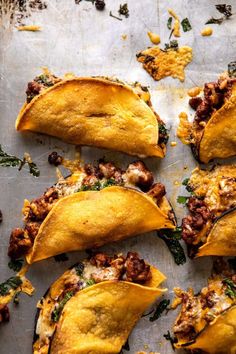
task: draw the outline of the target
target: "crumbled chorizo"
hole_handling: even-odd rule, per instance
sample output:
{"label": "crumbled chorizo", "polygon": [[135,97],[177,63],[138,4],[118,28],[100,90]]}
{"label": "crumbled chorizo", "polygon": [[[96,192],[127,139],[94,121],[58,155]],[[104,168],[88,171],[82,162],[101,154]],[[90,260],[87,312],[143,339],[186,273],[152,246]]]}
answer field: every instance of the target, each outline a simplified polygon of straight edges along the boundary
{"label": "crumbled chorizo", "polygon": [[29,236],[32,242],[34,240],[37,234],[41,224],[40,222],[27,222],[25,228],[25,230]]}
{"label": "crumbled chorizo", "polygon": [[58,152],[53,151],[50,155],[49,153],[48,160],[49,164],[56,166],[58,166],[62,164],[63,159],[64,158],[57,153]]}
{"label": "crumbled chorizo", "polygon": [[146,264],[144,260],[139,258],[138,254],[135,252],[128,252],[125,264],[126,271],[125,276],[125,278],[127,281],[139,283],[143,283],[150,279],[151,275],[150,266]]}
{"label": "crumbled chorizo", "polygon": [[120,183],[122,180],[122,173],[121,169],[116,167],[113,163],[109,162],[99,161],[99,166],[98,164],[99,171],[102,175],[104,177],[107,179],[114,178],[116,182]]}
{"label": "crumbled chorizo", "polygon": [[4,322],[8,322],[10,318],[10,316],[9,309],[7,305],[0,305],[0,323]]}
{"label": "crumbled chorizo", "polygon": [[90,258],[90,263],[95,266],[98,267],[103,267],[110,266],[111,262],[111,257],[103,253],[98,253],[94,255]]}
{"label": "crumbled chorizo", "polygon": [[24,229],[17,228],[12,231],[10,238],[9,246],[8,251],[8,256],[13,259],[16,259],[21,257],[25,255],[29,250],[32,246],[32,242],[30,238],[27,233],[27,232],[24,231]]}
{"label": "crumbled chorizo", "polygon": [[94,175],[87,175],[89,176],[85,176],[82,182],[82,185],[87,187],[91,187],[95,185],[95,184],[99,182],[99,179]]}
{"label": "crumbled chorizo", "polygon": [[135,162],[130,164],[127,169],[126,171],[126,175],[128,180],[131,184],[137,185],[140,189],[144,191],[148,191],[152,185],[154,180],[152,173],[150,172],[142,161],[137,161]]}
{"label": "crumbled chorizo", "polygon": [[156,184],[153,184],[150,190],[149,190],[147,194],[153,198],[156,202],[158,204],[162,199],[165,195],[166,193],[165,186],[163,184],[159,183],[154,183]]}
{"label": "crumbled chorizo", "polygon": [[197,110],[198,106],[202,103],[202,98],[200,97],[193,97],[189,99],[189,104],[192,109]]}

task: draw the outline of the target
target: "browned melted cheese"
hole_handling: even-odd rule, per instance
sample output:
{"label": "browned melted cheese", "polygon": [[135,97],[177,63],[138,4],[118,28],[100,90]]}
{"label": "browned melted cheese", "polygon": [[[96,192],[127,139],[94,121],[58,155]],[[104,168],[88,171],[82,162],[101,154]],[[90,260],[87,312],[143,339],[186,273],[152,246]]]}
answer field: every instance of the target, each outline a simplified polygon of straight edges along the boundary
{"label": "browned melted cheese", "polygon": [[137,60],[143,64],[143,68],[156,80],[160,80],[166,77],[170,76],[174,78],[178,78],[182,83],[185,78],[185,74],[184,70],[187,65],[192,61],[192,48],[187,46],[180,47],[178,50],[174,50],[170,49],[165,51],[161,50],[158,46],[154,46],[143,51],[138,55]]}
{"label": "browned melted cheese", "polygon": [[179,124],[177,130],[177,136],[181,141],[184,144],[190,144],[192,141],[192,136],[191,138],[192,132],[192,123],[190,123],[188,119],[188,115],[184,112],[181,112],[179,115]]}

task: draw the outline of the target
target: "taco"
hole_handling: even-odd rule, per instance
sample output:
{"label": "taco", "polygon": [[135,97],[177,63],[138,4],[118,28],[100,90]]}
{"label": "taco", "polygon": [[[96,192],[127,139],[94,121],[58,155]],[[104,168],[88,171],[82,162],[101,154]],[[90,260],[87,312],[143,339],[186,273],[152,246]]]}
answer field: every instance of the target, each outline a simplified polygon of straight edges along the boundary
{"label": "taco", "polygon": [[206,163],[215,158],[227,158],[236,155],[236,141],[235,137],[236,127],[236,78],[230,77],[226,73],[220,76],[217,82],[206,83],[204,87],[204,97],[194,97],[190,99],[189,103],[196,111],[193,123],[188,122],[187,117],[181,115],[180,124],[178,128],[178,137],[186,144],[191,144],[192,150],[194,155],[199,162]]}
{"label": "taco", "polygon": [[67,76],[63,78],[55,77],[46,70],[42,75],[38,76],[28,84],[27,93],[27,101],[23,106],[16,120],[16,128],[19,132],[28,130],[54,136],[72,144],[92,146],[114,150],[141,157],[154,156],[164,158],[168,136],[165,125],[152,108],[149,91],[138,83],[131,86],[121,81],[100,77],[81,77]]}
{"label": "taco", "polygon": [[38,304],[38,311],[36,318],[35,333],[33,347],[33,354],[89,353],[106,354],[119,353],[126,342],[130,332],[143,313],[155,300],[159,296],[163,294],[166,290],[157,287],[167,278],[155,268],[149,265],[135,253],[129,252],[126,257],[119,255],[112,257],[100,253],[82,262],[78,263],[62,275],[50,288]]}
{"label": "taco", "polygon": [[236,215],[236,165],[228,165],[222,166],[218,165],[209,171],[196,168],[193,172],[187,184],[187,190],[191,192],[192,196],[188,198],[187,207],[190,214],[183,218],[182,225],[182,237],[188,245],[190,256],[206,256],[210,255],[227,256],[236,256],[236,237],[235,233]]}
{"label": "taco", "polygon": [[133,162],[124,172],[113,164],[100,161],[98,166],[86,165],[73,173],[70,177],[59,179],[58,183],[49,189],[40,197],[30,202],[25,200],[23,209],[25,228],[17,228],[11,233],[8,254],[13,260],[26,255],[28,264],[66,252],[97,247],[109,242],[116,241],[142,233],[164,228],[175,229],[175,221],[171,206],[165,197],[165,187],[160,183],[153,184],[153,175],[141,161]]}
{"label": "taco", "polygon": [[175,322],[173,329],[175,337],[173,340],[175,348],[184,348],[194,352],[208,353],[231,354],[235,353],[236,347],[236,271],[227,267],[225,262],[218,260],[215,272],[221,267],[220,274],[214,273],[212,277],[208,280],[208,285],[201,290],[198,294],[194,295],[192,288],[185,292],[178,288],[174,289],[177,297],[172,304],[172,309],[182,304],[181,311]]}

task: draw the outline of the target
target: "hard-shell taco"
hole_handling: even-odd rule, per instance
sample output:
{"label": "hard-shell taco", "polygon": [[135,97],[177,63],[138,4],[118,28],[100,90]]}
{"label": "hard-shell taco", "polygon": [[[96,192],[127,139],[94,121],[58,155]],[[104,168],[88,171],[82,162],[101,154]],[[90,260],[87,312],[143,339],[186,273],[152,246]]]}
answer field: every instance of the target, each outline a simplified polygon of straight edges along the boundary
{"label": "hard-shell taco", "polygon": [[181,311],[175,322],[173,330],[175,335],[174,342],[175,348],[182,348],[189,349],[191,353],[197,352],[215,354],[234,354],[236,350],[236,276],[235,269],[228,268],[225,262],[218,260],[214,270],[221,273],[215,274],[209,279],[207,287],[204,287],[196,296],[191,288],[186,292],[178,288],[174,289],[177,296],[172,306],[174,308],[182,303]]}
{"label": "hard-shell taco", "polygon": [[189,123],[186,117],[182,116],[180,122],[178,129],[178,137],[186,144],[191,144],[194,155],[199,162],[206,163],[215,158],[227,158],[236,155],[236,141],[235,137],[236,129],[236,79],[225,74],[222,74],[217,82],[211,82],[204,85],[204,98],[194,97],[190,99],[189,103],[196,111],[193,123]]}
{"label": "hard-shell taco", "polygon": [[150,266],[135,253],[129,252],[126,257],[120,255],[112,257],[100,253],[87,260],[80,262],[64,273],[50,288],[38,304],[38,312],[36,318],[35,333],[33,347],[33,354],[60,354],[65,353],[69,354],[90,353],[98,354],[113,353],[119,353],[126,341],[132,329],[143,313],[166,289],[157,288],[166,279],[164,275],[154,267]]}
{"label": "hard-shell taco", "polygon": [[190,251],[190,255],[205,256],[209,255],[228,256],[236,256],[236,237],[235,233],[236,215],[236,165],[219,165],[210,170],[203,170],[196,168],[193,172],[187,184],[187,190],[192,192],[192,196],[188,198],[187,207],[190,214],[183,218],[182,225],[182,237],[188,245]]}
{"label": "hard-shell taco", "polygon": [[141,161],[133,162],[124,172],[113,164],[100,161],[97,167],[86,165],[75,172],[68,178],[59,180],[57,184],[50,188],[40,197],[30,202],[26,199],[23,209],[25,227],[15,229],[11,234],[8,255],[14,259],[25,256],[29,264],[50,257],[66,252],[98,247],[106,243],[116,241],[139,234],[159,229],[175,229],[174,215],[171,207],[165,196],[165,187],[160,183],[153,184],[153,175]]}
{"label": "hard-shell taco", "polygon": [[54,136],[72,144],[93,146],[115,150],[142,157],[150,156],[165,157],[165,146],[168,139],[167,131],[164,124],[152,108],[149,91],[138,83],[132,86],[120,81],[101,77],[81,77],[67,76],[63,78],[55,77],[46,70],[43,74],[37,77],[27,85],[27,100],[16,119],[16,130],[21,131],[29,130]]}

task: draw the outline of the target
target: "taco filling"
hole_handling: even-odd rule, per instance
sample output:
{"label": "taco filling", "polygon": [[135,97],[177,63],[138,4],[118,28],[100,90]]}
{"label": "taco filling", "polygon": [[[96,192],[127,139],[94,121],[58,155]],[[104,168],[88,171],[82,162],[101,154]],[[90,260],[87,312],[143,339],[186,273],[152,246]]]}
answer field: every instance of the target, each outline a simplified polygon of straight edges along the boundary
{"label": "taco filling", "polygon": [[[222,337],[225,335],[225,340],[230,333],[233,341],[236,343],[235,334],[231,331],[230,323],[227,323],[229,332],[228,334],[223,332],[223,324],[221,323],[222,334],[216,330],[216,328],[224,315],[233,310],[236,304],[236,274],[234,269],[230,268],[228,264],[221,259],[219,259],[215,262],[213,275],[208,281],[208,285],[202,289],[199,293],[195,295],[192,287],[188,291],[184,291],[179,288],[174,289],[176,297],[171,307],[174,308],[181,304],[181,311],[175,322],[173,329],[175,337],[175,348],[187,347],[185,349],[199,349],[206,350],[207,353],[221,353],[229,353],[231,348],[227,347],[227,344]],[[214,332],[215,325],[215,331],[214,338],[210,336],[209,329]],[[217,341],[213,340],[216,335]],[[205,342],[205,337],[208,338]],[[220,343],[217,347],[217,342]]]}
{"label": "taco filling", "polygon": [[[233,165],[215,166],[211,171],[203,170],[196,168],[193,172],[187,184],[187,190],[191,192],[192,196],[189,197],[186,205],[190,214],[182,219],[182,237],[188,246],[190,256],[195,256],[199,251],[200,247],[207,243],[212,230],[220,220],[224,220],[230,211],[235,212],[234,209],[236,206],[236,167]],[[221,234],[224,234],[226,230],[226,225]],[[215,255],[227,255],[227,253],[219,254],[215,253]],[[225,239],[225,249],[227,245],[227,239]],[[225,250],[223,246],[222,251]]]}
{"label": "taco filling", "polygon": [[101,160],[97,166],[87,164],[75,172],[69,177],[65,179],[61,178],[56,185],[51,187],[40,197],[31,201],[25,200],[23,210],[25,224],[25,228],[16,228],[11,232],[8,254],[13,260],[26,255],[33,247],[34,241],[43,222],[56,203],[61,199],[72,195],[81,191],[99,191],[105,188],[113,186],[121,186],[130,188],[145,192],[155,203],[163,209],[167,208],[167,212],[171,220],[174,220],[174,215],[166,201],[165,203],[164,197],[166,193],[164,185],[160,183],[154,183],[154,179],[152,174],[147,168],[143,162],[139,161],[130,164],[126,170],[124,171],[109,162],[105,162]]}
{"label": "taco filling", "polygon": [[[128,252],[126,257],[121,254],[111,257],[103,253],[99,253],[91,256],[88,259],[78,263],[69,270],[64,273],[52,286],[38,304],[38,315],[36,318],[35,335],[34,339],[33,352],[38,354],[41,353],[45,354],[49,352],[50,347],[62,313],[65,306],[71,298],[84,289],[91,287],[97,284],[110,281],[132,283],[143,285],[150,283],[152,278],[152,271],[150,265],[146,264],[144,260],[140,258],[138,254],[134,252]],[[157,273],[162,282],[164,278],[161,273]],[[100,310],[103,314],[105,321],[105,315],[101,307]],[[116,332],[119,332],[118,327]],[[114,303],[114,306],[118,305]],[[101,329],[103,324],[101,323]]]}
{"label": "taco filling", "polygon": [[[232,118],[234,107],[234,101],[236,82],[236,77],[230,77],[227,73],[223,73],[216,82],[212,82],[204,84],[203,97],[198,96],[189,98],[189,104],[195,111],[194,121],[191,123],[187,121],[186,117],[180,117],[180,123],[178,129],[178,136],[184,144],[191,144],[192,150],[196,158],[201,162],[207,163],[211,159],[219,157],[220,158],[232,156],[235,154],[235,151],[227,152],[222,152],[227,146],[223,147],[224,139],[228,140],[233,139],[227,130],[229,124],[234,131],[233,125],[234,123],[227,122],[227,113]],[[214,138],[216,142],[215,147],[216,151],[210,152],[213,136],[210,136],[214,134],[219,134],[219,137],[215,136]],[[231,141],[231,149],[233,149],[233,144]],[[226,124],[222,124],[224,120]],[[222,146],[217,146],[222,143]],[[220,143],[216,141],[218,139]]]}

